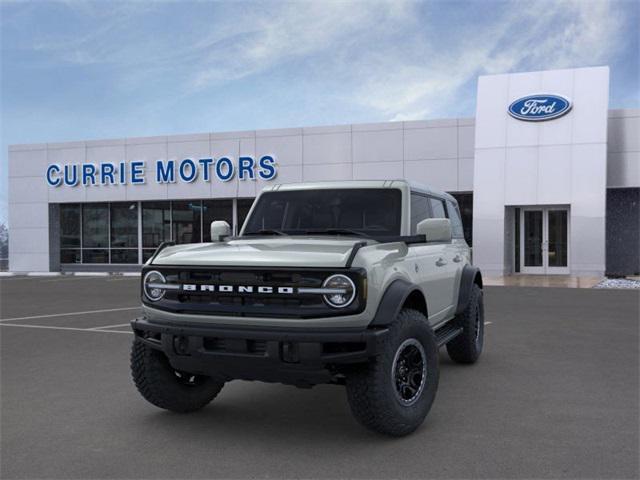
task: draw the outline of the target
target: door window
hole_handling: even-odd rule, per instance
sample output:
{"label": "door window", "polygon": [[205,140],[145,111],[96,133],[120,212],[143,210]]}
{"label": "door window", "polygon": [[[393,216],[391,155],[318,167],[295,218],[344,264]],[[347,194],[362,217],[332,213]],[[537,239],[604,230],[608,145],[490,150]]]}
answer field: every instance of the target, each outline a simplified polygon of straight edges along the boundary
{"label": "door window", "polygon": [[516,261],[520,262],[520,273],[537,273],[546,274],[551,273],[562,274],[569,273],[569,253],[568,249],[569,223],[568,209],[564,208],[543,207],[538,209],[528,208],[516,210],[516,220],[519,216],[520,229],[516,229],[516,241],[520,242],[521,248],[516,250]]}
{"label": "door window", "polygon": [[541,267],[543,264],[542,250],[543,234],[542,210],[534,210],[530,211],[526,210],[524,212],[524,267]]}
{"label": "door window", "polygon": [[416,234],[417,224],[421,221],[430,217],[428,201],[427,197],[417,194],[411,193],[411,234]]}
{"label": "door window", "polygon": [[548,210],[548,257],[549,267],[566,267],[568,264],[568,243],[567,210]]}
{"label": "door window", "polygon": [[440,199],[429,197],[429,200],[431,207],[432,214],[431,215],[432,218],[447,218],[444,202]]}
{"label": "door window", "polygon": [[464,231],[463,226],[458,207],[452,202],[448,200],[447,203],[447,208],[452,229],[452,238],[464,238]]}

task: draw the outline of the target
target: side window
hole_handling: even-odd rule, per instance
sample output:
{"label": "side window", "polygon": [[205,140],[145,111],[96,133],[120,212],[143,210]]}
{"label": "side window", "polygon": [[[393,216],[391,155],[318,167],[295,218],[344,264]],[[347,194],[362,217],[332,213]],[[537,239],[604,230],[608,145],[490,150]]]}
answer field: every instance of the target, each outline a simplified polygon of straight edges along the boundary
{"label": "side window", "polygon": [[463,226],[460,215],[458,207],[452,201],[447,201],[447,208],[452,228],[452,236],[455,238],[464,238],[464,233]]}
{"label": "side window", "polygon": [[444,202],[440,199],[431,197],[429,197],[429,201],[431,205],[432,218],[447,218]]}
{"label": "side window", "polygon": [[417,225],[419,222],[429,217],[429,210],[428,201],[427,197],[417,194],[411,193],[411,234],[415,234]]}

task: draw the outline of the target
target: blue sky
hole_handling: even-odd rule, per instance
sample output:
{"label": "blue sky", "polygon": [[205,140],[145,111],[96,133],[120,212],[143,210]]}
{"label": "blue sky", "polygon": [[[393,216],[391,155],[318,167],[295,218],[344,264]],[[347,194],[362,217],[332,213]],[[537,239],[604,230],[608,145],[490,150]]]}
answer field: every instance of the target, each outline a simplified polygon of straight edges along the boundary
{"label": "blue sky", "polygon": [[7,221],[7,148],[10,144],[362,122],[474,116],[476,79],[481,74],[599,65],[611,66],[611,108],[639,108],[639,46],[640,5],[637,1],[487,2],[402,2],[274,2],[82,2],[70,0],[57,2],[0,2],[1,50],[1,94],[0,221]]}

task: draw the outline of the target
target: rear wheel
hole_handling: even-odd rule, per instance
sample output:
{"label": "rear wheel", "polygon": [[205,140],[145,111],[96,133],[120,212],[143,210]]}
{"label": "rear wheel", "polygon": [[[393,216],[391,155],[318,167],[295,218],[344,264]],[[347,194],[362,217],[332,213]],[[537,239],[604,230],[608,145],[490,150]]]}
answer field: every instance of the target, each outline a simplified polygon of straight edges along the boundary
{"label": "rear wheel", "polygon": [[157,407],[176,412],[185,413],[201,409],[213,400],[224,386],[224,381],[220,379],[178,371],[172,368],[166,356],[161,352],[152,348],[138,340],[134,340],[131,356],[131,369],[134,382],[138,390],[145,399]]}
{"label": "rear wheel", "polygon": [[463,328],[463,332],[447,344],[447,350],[450,358],[456,362],[470,364],[475,363],[478,359],[483,349],[484,325],[484,313],[483,294],[482,289],[474,283],[471,293],[468,305],[465,309],[457,318],[458,325]]}
{"label": "rear wheel", "polygon": [[413,309],[403,309],[390,327],[390,331],[384,341],[383,351],[375,360],[347,375],[346,384],[349,403],[353,413],[357,420],[366,427],[377,432],[394,436],[408,435],[421,425],[430,409],[435,397],[439,380],[438,349],[434,334],[423,314]]}

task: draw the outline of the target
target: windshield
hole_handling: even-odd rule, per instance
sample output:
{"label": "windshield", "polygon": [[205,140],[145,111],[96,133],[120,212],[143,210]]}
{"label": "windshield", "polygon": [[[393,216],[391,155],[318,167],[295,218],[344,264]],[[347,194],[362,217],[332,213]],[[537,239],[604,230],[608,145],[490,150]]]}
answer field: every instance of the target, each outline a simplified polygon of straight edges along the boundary
{"label": "windshield", "polygon": [[324,190],[308,190],[268,192],[261,195],[245,227],[243,235],[275,234],[298,235],[319,234],[369,236],[375,237],[396,236],[400,234],[401,207],[401,192],[397,189],[328,189]]}

